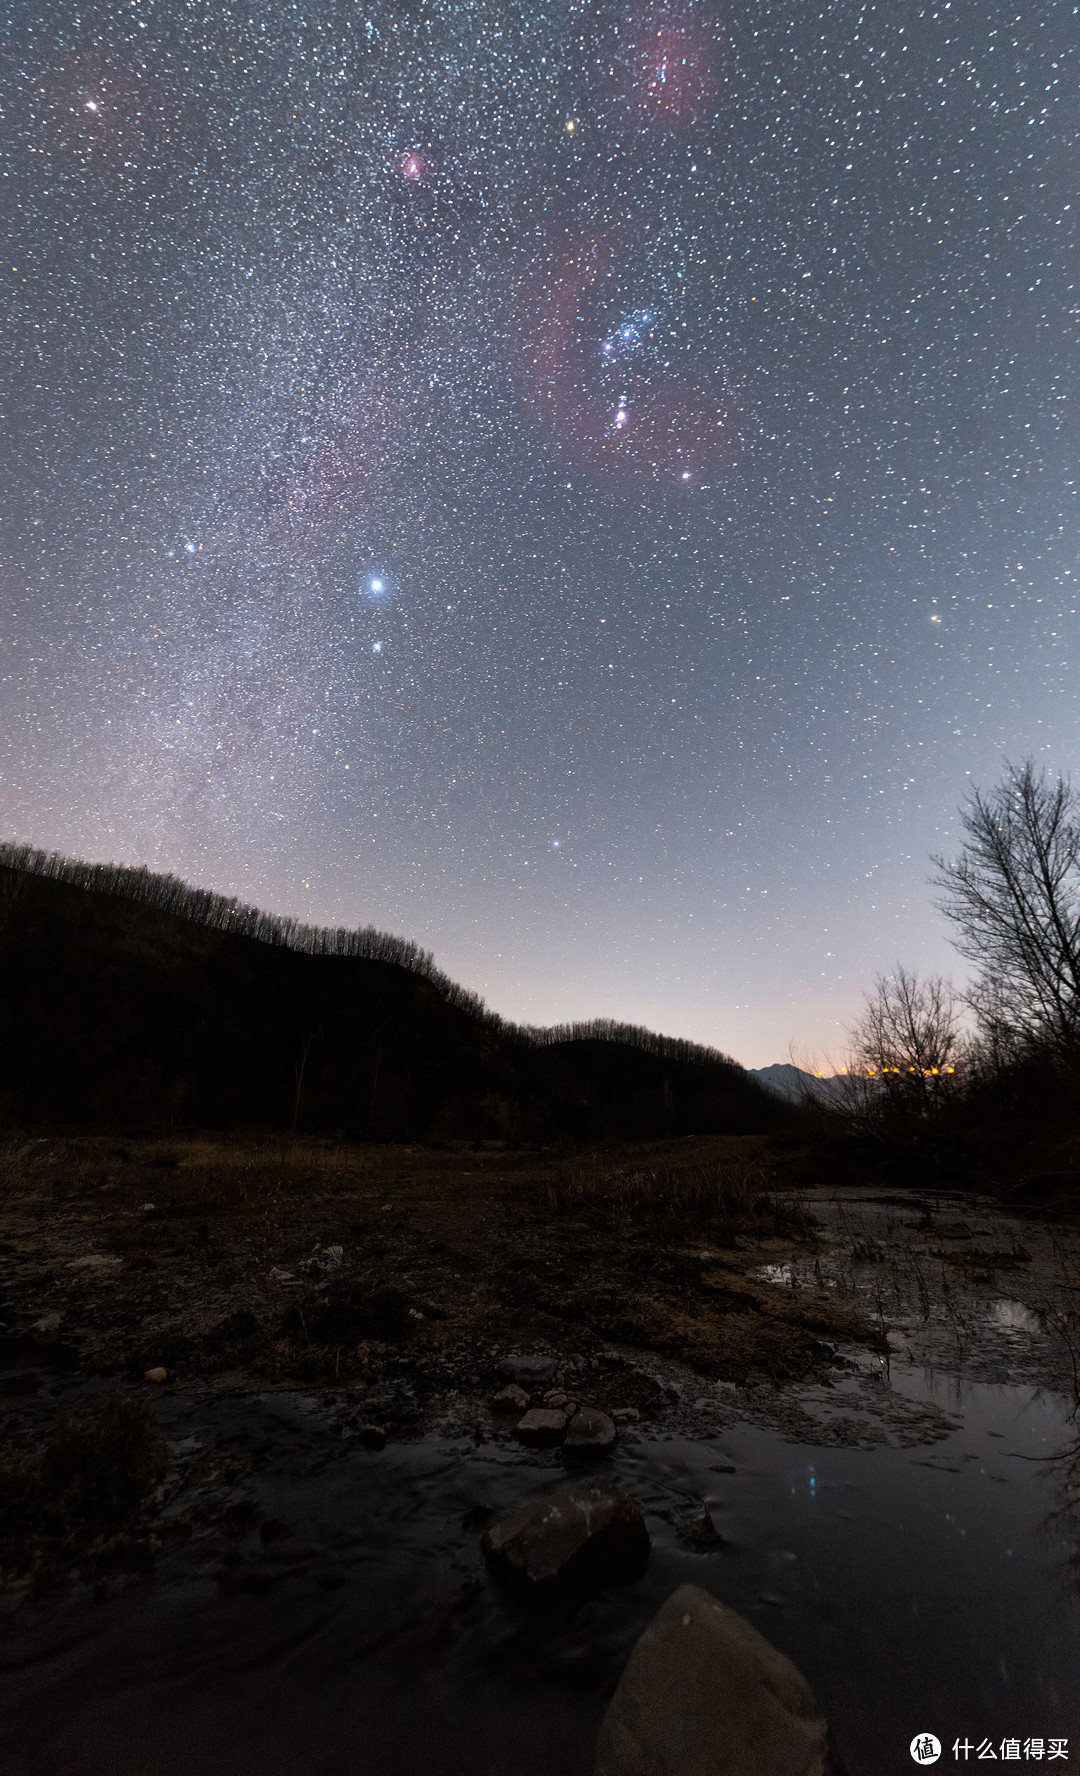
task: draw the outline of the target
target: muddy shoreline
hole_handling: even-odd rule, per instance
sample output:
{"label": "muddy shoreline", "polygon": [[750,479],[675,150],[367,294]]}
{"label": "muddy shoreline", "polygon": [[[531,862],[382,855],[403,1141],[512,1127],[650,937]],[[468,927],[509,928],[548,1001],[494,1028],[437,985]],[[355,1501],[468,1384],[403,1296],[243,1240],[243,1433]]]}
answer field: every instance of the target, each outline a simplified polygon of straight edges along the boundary
{"label": "muddy shoreline", "polygon": [[[808,1410],[825,1441],[903,1440],[904,1411],[889,1403],[888,1367],[896,1359],[984,1381],[1021,1382],[1071,1392],[1079,1338],[1080,1234],[1077,1223],[1018,1215],[987,1195],[807,1183],[805,1155],[752,1138],[676,1141],[570,1155],[463,1145],[456,1150],[342,1147],[326,1142],[245,1143],[204,1137],[170,1141],[40,1140],[9,1148],[0,1171],[0,1349],[7,1439],[35,1435],[60,1378],[109,1378],[122,1387],[216,1385],[227,1376],[261,1386],[316,1385],[341,1403],[343,1434],[364,1411],[397,1435],[414,1435],[455,1417],[487,1436],[499,1364],[508,1352],[545,1352],[583,1401],[660,1430],[710,1431],[741,1417],[773,1424]],[[831,1413],[821,1390],[850,1403]]]}

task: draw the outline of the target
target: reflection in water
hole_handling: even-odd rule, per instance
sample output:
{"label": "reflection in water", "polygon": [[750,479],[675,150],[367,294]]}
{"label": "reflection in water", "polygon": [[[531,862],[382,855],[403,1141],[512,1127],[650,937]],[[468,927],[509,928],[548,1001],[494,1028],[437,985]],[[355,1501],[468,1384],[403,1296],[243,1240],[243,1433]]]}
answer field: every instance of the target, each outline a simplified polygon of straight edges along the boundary
{"label": "reflection in water", "polygon": [[1073,1417],[1074,1436],[1072,1441],[1050,1458],[1050,1463],[1058,1489],[1059,1499],[1048,1520],[1048,1526],[1053,1534],[1058,1535],[1068,1548],[1067,1569],[1073,1589],[1080,1595],[1080,1430],[1075,1411]]}
{"label": "reflection in water", "polygon": [[1042,1316],[1020,1302],[1006,1299],[1000,1299],[992,1304],[990,1318],[995,1327],[1001,1330],[1044,1336],[1046,1329]]}
{"label": "reflection in water", "polygon": [[[642,1503],[654,1543],[643,1575],[538,1609],[502,1595],[485,1580],[478,1544],[488,1522],[566,1480],[560,1457],[442,1437],[343,1454],[311,1402],[286,1394],[166,1403],[172,1437],[247,1452],[257,1470],[246,1486],[274,1537],[242,1529],[226,1558],[193,1540],[117,1599],[48,1601],[15,1617],[0,1686],[0,1766],[8,1776],[305,1776],[419,1776],[590,1776],[596,1727],[636,1637],[675,1586],[690,1580],[742,1612],[805,1672],[832,1723],[851,1776],[884,1776],[909,1769],[912,1734],[932,1731],[939,1738],[1080,1737],[1080,1597],[1067,1580],[1080,1488],[1080,1450],[1064,1399],[1029,1388],[970,1384],[892,1364],[893,1387],[913,1401],[932,1400],[960,1422],[934,1444],[872,1450],[804,1445],[744,1423],[706,1441],[675,1437],[624,1443],[612,1462],[613,1477]],[[685,1534],[706,1508],[720,1536],[713,1542]]]}
{"label": "reflection in water", "polygon": [[765,1263],[751,1273],[755,1278],[775,1284],[792,1286],[796,1281],[793,1266],[789,1263]]}

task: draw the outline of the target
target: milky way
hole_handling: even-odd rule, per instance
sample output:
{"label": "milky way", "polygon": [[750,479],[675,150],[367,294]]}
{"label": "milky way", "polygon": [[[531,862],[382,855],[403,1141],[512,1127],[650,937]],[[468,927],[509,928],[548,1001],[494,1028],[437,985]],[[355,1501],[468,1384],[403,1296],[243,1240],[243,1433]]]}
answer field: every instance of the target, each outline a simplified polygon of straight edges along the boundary
{"label": "milky way", "polygon": [[379,925],[417,939],[502,1012],[534,1022],[607,1014],[718,1044],[751,1064],[786,1058],[788,1044],[836,1044],[872,974],[895,963],[956,970],[926,885],[927,852],[956,844],[956,802],[1010,757],[1080,768],[1077,714],[1080,14],[1074,5],[730,5],[417,3],[239,8],[166,0],[96,7],[61,1],[9,12],[3,42],[4,546],[0,585],[0,835],[95,859],[141,862],[311,920]]}

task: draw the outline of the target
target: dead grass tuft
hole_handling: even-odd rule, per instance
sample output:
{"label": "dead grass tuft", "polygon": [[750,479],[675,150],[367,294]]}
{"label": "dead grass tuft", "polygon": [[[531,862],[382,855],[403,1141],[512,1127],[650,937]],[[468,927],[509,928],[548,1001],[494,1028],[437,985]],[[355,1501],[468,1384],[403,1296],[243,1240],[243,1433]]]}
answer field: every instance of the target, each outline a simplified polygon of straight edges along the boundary
{"label": "dead grass tuft", "polygon": [[766,1318],[753,1310],[716,1313],[677,1308],[659,1301],[640,1298],[627,1304],[610,1323],[607,1331],[625,1342],[671,1355],[703,1374],[743,1383],[751,1376],[767,1377],[774,1382],[805,1379],[828,1368],[834,1356],[830,1347],[790,1320]]}
{"label": "dead grass tuft", "polygon": [[613,1167],[596,1162],[572,1169],[548,1185],[550,1207],[618,1222],[682,1218],[732,1229],[743,1228],[761,1235],[783,1234],[806,1235],[814,1225],[806,1207],[796,1196],[771,1190],[768,1171],[757,1154],[738,1154],[683,1164],[660,1163],[651,1167]]}
{"label": "dead grass tuft", "polygon": [[37,1566],[45,1554],[69,1553],[121,1531],[166,1471],[166,1451],[146,1402],[109,1393],[95,1403],[61,1412],[46,1446],[40,1452],[10,1451],[0,1458],[0,1560],[16,1574]]}

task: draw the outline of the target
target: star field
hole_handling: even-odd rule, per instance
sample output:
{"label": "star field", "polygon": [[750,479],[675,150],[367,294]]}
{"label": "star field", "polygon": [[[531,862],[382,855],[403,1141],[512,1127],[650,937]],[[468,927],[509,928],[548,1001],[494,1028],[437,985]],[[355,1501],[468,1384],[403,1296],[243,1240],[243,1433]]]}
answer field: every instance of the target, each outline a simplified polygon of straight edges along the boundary
{"label": "star field", "polygon": [[248,8],[157,0],[86,7],[10,10],[2,41],[4,528],[0,589],[0,835],[90,858],[145,863],[305,919],[402,931],[499,1010],[530,1023],[608,1015],[714,1043],[753,1065],[838,1041],[871,977],[897,961],[959,973],[926,889],[927,852],[954,846],[964,789],[1029,752],[1056,770],[1077,766],[1080,9],[1070,3],[829,5],[396,3]]}

